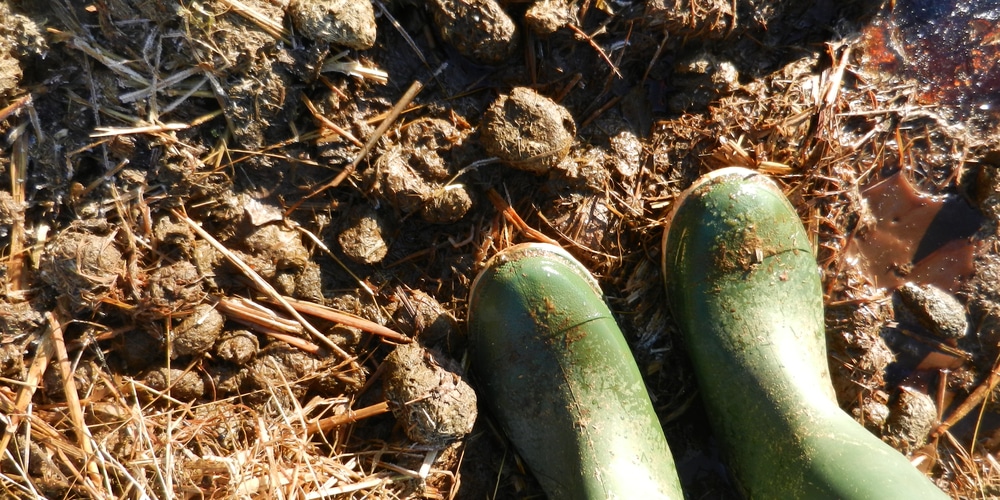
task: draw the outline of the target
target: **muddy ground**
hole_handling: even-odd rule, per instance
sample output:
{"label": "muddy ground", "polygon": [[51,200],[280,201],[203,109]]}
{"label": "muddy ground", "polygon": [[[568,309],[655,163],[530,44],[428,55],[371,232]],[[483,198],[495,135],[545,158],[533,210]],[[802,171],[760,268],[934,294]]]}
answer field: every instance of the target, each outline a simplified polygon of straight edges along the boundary
{"label": "muddy ground", "polygon": [[[1000,495],[995,455],[1000,447],[1000,415],[993,394],[1000,339],[1000,207],[997,137],[997,32],[972,1],[972,18],[937,45],[924,35],[934,19],[957,19],[930,2],[708,0],[530,1],[205,0],[196,2],[6,0],[0,7],[0,129],[4,133],[0,203],[3,288],[0,297],[0,409],[4,430],[0,480],[5,495],[18,497],[173,498],[539,498],[543,494],[485,413],[473,421],[475,379],[464,375],[466,298],[474,273],[496,251],[521,241],[554,240],[585,262],[601,282],[643,372],[690,498],[739,498],[709,431],[692,375],[666,305],[658,263],[662,222],[676,194],[707,170],[739,164],[771,174],[782,184],[813,237],[825,283],[831,366],[842,408],[907,455],[956,499]],[[430,392],[447,395],[447,406],[420,399]],[[394,348],[413,341],[429,351]]]}

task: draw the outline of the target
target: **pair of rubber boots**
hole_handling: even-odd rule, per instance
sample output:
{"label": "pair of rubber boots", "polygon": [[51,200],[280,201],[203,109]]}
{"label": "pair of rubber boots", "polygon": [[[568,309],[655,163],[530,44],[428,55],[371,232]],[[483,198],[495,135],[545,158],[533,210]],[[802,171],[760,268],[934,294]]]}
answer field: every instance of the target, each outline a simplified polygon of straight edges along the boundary
{"label": "pair of rubber boots", "polygon": [[[904,499],[948,498],[903,456],[871,434],[838,407],[830,381],[824,335],[823,306],[819,272],[806,231],[792,206],[772,180],[751,170],[732,166],[703,176],[676,201],[663,238],[663,271],[670,307],[696,371],[698,384],[715,432],[725,448],[732,473],[748,499]],[[625,499],[684,498],[673,459],[637,366],[594,278],[585,267],[561,248],[545,244],[521,244],[493,256],[471,287],[469,318],[471,366],[480,386],[480,395],[550,499]]]}

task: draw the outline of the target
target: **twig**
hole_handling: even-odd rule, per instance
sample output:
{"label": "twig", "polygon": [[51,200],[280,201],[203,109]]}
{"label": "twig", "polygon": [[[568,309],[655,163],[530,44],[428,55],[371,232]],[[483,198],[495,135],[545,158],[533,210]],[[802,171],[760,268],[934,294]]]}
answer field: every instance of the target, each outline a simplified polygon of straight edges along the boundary
{"label": "twig", "polygon": [[589,116],[580,124],[579,129],[581,130],[585,128],[602,114],[609,109],[618,103],[622,98],[621,96],[615,96],[593,113]]}
{"label": "twig", "polygon": [[273,37],[287,44],[289,42],[288,38],[290,34],[281,23],[270,18],[238,0],[222,0],[222,3],[230,7],[233,11],[251,21]]}
{"label": "twig", "polygon": [[578,72],[572,75],[569,82],[553,97],[553,101],[560,103],[569,93],[583,78],[583,74]]}
{"label": "twig", "polygon": [[929,439],[936,439],[942,435],[974,409],[976,405],[980,404],[997,386],[1000,381],[1000,357],[998,357],[988,377],[953,411],[951,415],[937,426],[929,435]]}
{"label": "twig", "polygon": [[316,329],[303,317],[264,279],[237,256],[223,245],[195,222],[175,209],[171,209],[174,216],[183,221],[222,254],[234,265],[242,271],[247,277],[251,279],[258,289],[279,304],[295,319],[301,323],[308,333],[346,360],[350,361],[353,365],[357,363],[356,359]]}
{"label": "twig", "polygon": [[619,78],[624,78],[616,66],[607,55],[603,49],[588,35],[575,25],[571,24],[567,24],[568,27],[578,35],[585,39],[599,54],[604,61],[611,69],[615,76]]}

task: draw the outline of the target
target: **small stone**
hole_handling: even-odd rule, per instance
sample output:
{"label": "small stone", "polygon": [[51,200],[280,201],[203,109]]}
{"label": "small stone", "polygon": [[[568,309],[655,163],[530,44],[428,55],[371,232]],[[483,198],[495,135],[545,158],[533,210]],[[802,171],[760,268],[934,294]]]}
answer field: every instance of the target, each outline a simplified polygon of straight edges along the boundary
{"label": "small stone", "polygon": [[965,308],[955,297],[940,288],[933,285],[919,285],[912,283],[906,283],[897,289],[902,303],[908,312],[923,326],[935,334],[945,338],[959,339],[965,336],[968,330],[968,321]]}
{"label": "small stone", "polygon": [[558,165],[567,154],[576,134],[576,126],[572,116],[564,107],[528,88],[516,87],[507,95],[502,95],[487,110],[480,125],[482,143],[488,153],[499,158],[511,167],[539,174],[547,173],[550,169]]}
{"label": "small stone", "polygon": [[215,308],[208,304],[198,304],[192,314],[184,318],[179,325],[173,328],[172,332],[171,359],[183,356],[203,354],[213,347],[221,333],[225,319]]}
{"label": "small stone", "polygon": [[300,32],[311,39],[361,50],[369,49],[374,45],[376,36],[376,24],[373,6],[369,0],[292,0],[289,6],[289,13],[293,23]]}
{"label": "small stone", "polygon": [[408,437],[414,441],[434,446],[443,446],[466,435],[471,431],[477,416],[477,401],[475,393],[457,372],[458,368],[454,361],[433,353],[416,344],[417,343],[399,345],[385,360],[386,368],[383,386],[386,398],[394,415],[401,423]]}

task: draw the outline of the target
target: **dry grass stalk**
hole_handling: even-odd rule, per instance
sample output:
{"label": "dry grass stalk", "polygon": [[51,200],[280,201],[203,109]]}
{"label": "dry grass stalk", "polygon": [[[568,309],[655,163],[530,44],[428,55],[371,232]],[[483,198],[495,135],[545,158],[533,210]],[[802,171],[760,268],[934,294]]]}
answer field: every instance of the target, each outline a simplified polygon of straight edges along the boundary
{"label": "dry grass stalk", "polygon": [[149,87],[152,85],[151,81],[134,70],[129,65],[129,60],[111,52],[96,44],[86,40],[83,37],[71,35],[69,37],[68,46],[78,50],[90,56],[112,71],[130,80],[138,86]]}
{"label": "dry grass stalk", "polygon": [[304,330],[301,324],[283,317],[271,310],[260,306],[248,299],[238,297],[234,298],[223,297],[218,300],[218,309],[226,314],[227,318],[231,319],[275,339],[288,343],[303,351],[315,354],[321,350],[319,346],[300,337]]}
{"label": "dry grass stalk", "polygon": [[[338,135],[347,139],[356,146],[363,147],[364,145],[348,131],[340,127],[324,116],[322,114],[305,94],[302,94],[301,99],[315,119],[321,123],[325,127],[329,129]],[[324,132],[316,142],[321,143],[329,142],[331,139]]]}
{"label": "dry grass stalk", "polygon": [[192,125],[185,123],[166,123],[164,124],[157,124],[133,127],[122,128],[118,127],[95,127],[96,132],[91,134],[91,137],[97,138],[104,137],[109,137],[121,135],[144,134],[156,134],[175,131],[184,130]]}
{"label": "dry grass stalk", "polygon": [[71,365],[65,345],[62,322],[54,313],[48,312],[45,317],[49,323],[49,339],[52,343],[56,362],[62,379],[66,402],[72,424],[80,447],[83,452],[87,472],[90,483],[88,487],[100,492],[102,482],[92,442],[92,437],[84,420],[83,413]]}
{"label": "dry grass stalk", "polygon": [[281,23],[259,12],[254,8],[243,3],[238,0],[219,0],[230,8],[235,12],[254,23],[264,31],[285,44],[289,43],[290,33]]}
{"label": "dry grass stalk", "polygon": [[130,103],[153,96],[169,87],[179,83],[192,76],[202,73],[203,69],[196,67],[188,67],[164,78],[156,80],[155,85],[151,85],[147,87],[123,94],[119,96],[119,100],[123,103]]}
{"label": "dry grass stalk", "polygon": [[397,31],[404,39],[425,67],[430,69],[430,65],[423,53],[409,34],[400,24],[386,7],[381,0],[375,0],[374,3],[379,9],[383,16],[387,18]]}
{"label": "dry grass stalk", "polygon": [[325,433],[334,428],[353,423],[366,418],[386,413],[390,410],[387,401],[356,410],[349,410],[343,414],[333,416],[310,422],[306,428],[306,433],[310,435],[317,433]]}
{"label": "dry grass stalk", "polygon": [[347,52],[342,52],[327,60],[322,65],[321,72],[337,72],[361,79],[368,79],[383,85],[388,83],[389,74],[384,71],[374,68],[370,68],[356,61],[341,59],[346,56]]}
{"label": "dry grass stalk", "polygon": [[38,387],[53,355],[53,345],[50,340],[51,334],[51,329],[47,329],[39,339],[38,348],[15,400],[13,406],[13,411],[6,416],[8,421],[0,440],[0,450],[6,450],[11,438],[18,428],[26,413],[34,394]]}
{"label": "dry grass stalk", "polygon": [[[16,293],[28,287],[27,276],[23,271],[26,254],[24,244],[26,234],[24,217],[25,195],[24,190],[28,174],[29,156],[28,152],[29,138],[26,133],[27,123],[23,123],[9,136],[13,138],[13,145],[10,160],[11,199],[14,205],[11,210],[13,216],[13,223],[10,230],[9,253],[7,260],[6,287],[9,292]],[[23,104],[31,101],[22,99]]]}
{"label": "dry grass stalk", "polygon": [[299,312],[358,329],[396,343],[411,343],[413,340],[407,336],[372,321],[319,304],[295,299],[290,297],[284,297],[287,302]]}
{"label": "dry grass stalk", "polygon": [[517,213],[510,204],[499,195],[493,188],[488,190],[488,195],[495,208],[503,214],[506,219],[533,240],[540,242],[553,244],[559,246],[558,242],[537,230],[529,226]]}
{"label": "dry grass stalk", "polygon": [[218,309],[226,313],[229,318],[249,326],[259,327],[263,332],[280,332],[290,334],[301,334],[304,330],[303,326],[297,322],[281,316],[269,309],[262,307],[251,300],[240,297],[220,297],[218,301]]}

